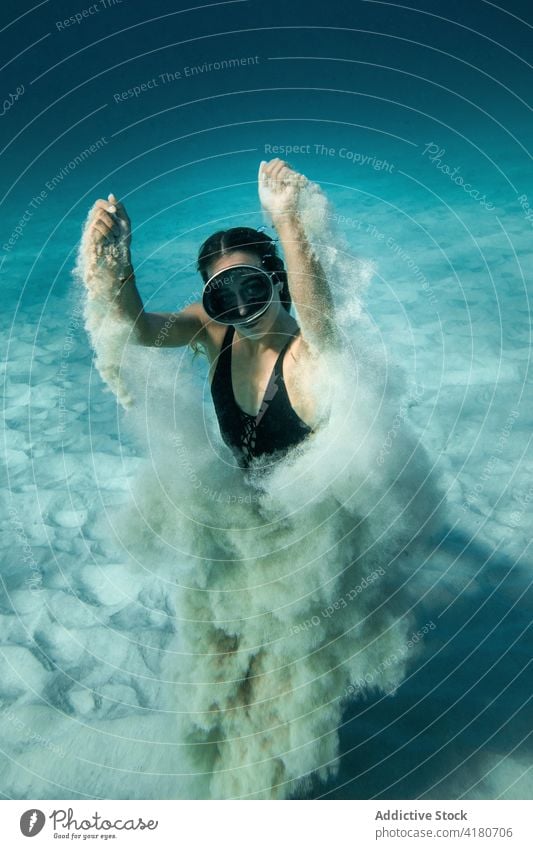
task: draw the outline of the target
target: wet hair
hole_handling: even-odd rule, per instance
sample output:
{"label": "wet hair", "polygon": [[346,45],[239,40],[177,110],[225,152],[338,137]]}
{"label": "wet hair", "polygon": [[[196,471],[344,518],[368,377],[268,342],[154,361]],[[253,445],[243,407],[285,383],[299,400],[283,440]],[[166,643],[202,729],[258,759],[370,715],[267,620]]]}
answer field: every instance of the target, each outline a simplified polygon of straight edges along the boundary
{"label": "wet hair", "polygon": [[275,242],[266,233],[247,227],[238,227],[219,231],[211,235],[201,246],[198,254],[197,269],[200,273],[205,284],[209,278],[208,266],[223,256],[238,250],[249,250],[260,257],[261,267],[269,272],[273,272],[273,283],[278,281],[283,284],[280,293],[280,301],[288,312],[291,307],[291,299],[288,286],[287,274],[282,260],[277,251]]}

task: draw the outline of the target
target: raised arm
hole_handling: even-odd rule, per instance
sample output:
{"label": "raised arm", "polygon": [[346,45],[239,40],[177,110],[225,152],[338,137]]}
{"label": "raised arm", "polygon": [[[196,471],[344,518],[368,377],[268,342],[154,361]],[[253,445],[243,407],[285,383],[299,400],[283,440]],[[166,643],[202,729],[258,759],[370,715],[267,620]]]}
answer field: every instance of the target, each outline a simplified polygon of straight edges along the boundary
{"label": "raised arm", "polygon": [[271,217],[283,247],[290,294],[298,313],[303,340],[312,345],[315,349],[322,350],[333,347],[338,343],[332,294],[324,271],[308,240],[298,212],[298,194],[307,182],[306,178],[296,172],[280,159],[274,159],[267,163],[262,161],[259,173],[259,192],[261,203]]}
{"label": "raised arm", "polygon": [[113,309],[120,318],[132,324],[134,332],[130,336],[131,342],[140,345],[162,347],[179,347],[204,341],[206,316],[201,304],[193,304],[178,312],[168,313],[146,312],[136,284],[135,275],[131,259],[131,222],[123,204],[118,202],[114,195],[110,194],[107,201],[99,200],[95,203],[88,225],[86,240],[87,250],[94,250],[96,267],[100,264],[105,270],[105,274],[94,273],[86,283],[89,289],[104,285],[110,289],[105,294],[112,304]]}

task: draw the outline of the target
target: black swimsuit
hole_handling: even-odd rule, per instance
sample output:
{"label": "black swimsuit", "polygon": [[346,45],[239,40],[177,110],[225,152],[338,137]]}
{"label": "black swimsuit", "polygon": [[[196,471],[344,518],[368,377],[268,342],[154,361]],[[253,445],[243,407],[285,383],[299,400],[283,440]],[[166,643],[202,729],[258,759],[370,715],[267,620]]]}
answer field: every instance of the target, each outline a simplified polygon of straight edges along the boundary
{"label": "black swimsuit", "polygon": [[231,372],[232,343],[235,330],[234,326],[229,326],[223,341],[211,386],[211,392],[222,437],[226,443],[233,451],[242,466],[248,466],[253,458],[288,450],[302,442],[313,430],[298,417],[291,404],[287,392],[283,376],[283,358],[287,349],[292,341],[291,337],[278,356],[267,387],[260,410],[256,416],[247,414],[238,406],[234,395]]}

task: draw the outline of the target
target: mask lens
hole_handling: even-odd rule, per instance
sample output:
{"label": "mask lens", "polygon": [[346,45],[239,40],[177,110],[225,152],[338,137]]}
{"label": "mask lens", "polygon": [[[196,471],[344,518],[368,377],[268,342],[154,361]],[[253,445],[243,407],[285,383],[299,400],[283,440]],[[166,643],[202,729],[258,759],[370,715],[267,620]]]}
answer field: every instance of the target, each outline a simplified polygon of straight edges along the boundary
{"label": "mask lens", "polygon": [[208,315],[217,322],[225,324],[243,324],[260,316],[268,307],[272,300],[273,288],[270,276],[261,269],[253,266],[245,266],[241,265],[228,268],[214,275],[206,284],[203,295],[203,305]]}

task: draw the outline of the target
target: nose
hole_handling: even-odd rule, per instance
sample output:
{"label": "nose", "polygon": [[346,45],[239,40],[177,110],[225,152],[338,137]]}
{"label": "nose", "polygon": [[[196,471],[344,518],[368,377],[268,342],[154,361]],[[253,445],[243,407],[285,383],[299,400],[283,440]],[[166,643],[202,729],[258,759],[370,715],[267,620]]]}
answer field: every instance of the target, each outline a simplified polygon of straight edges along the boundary
{"label": "nose", "polygon": [[242,300],[239,295],[238,297],[237,295],[237,305],[238,311],[240,316],[243,317],[246,315],[247,310],[247,306]]}

